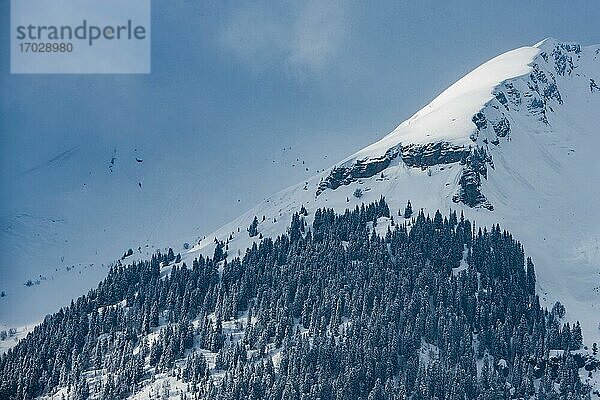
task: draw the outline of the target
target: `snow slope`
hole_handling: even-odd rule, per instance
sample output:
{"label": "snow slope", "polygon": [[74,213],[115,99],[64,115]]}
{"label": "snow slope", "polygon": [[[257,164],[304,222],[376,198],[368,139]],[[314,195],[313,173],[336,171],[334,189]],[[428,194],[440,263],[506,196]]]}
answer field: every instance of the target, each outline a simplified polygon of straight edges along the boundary
{"label": "snow slope", "polygon": [[[41,151],[37,145],[24,152],[29,160],[22,166],[8,165],[0,170],[0,180],[3,184],[3,195],[0,201],[0,291],[6,294],[0,298],[0,331],[16,327],[21,331],[28,325],[39,321],[97,285],[106,276],[110,265],[132,247],[136,258],[147,258],[159,248],[172,247],[176,252],[183,251],[183,244],[195,235],[212,231],[222,223],[244,211],[261,199],[263,189],[285,181],[291,183],[313,174],[315,169],[327,166],[322,152],[308,153],[296,144],[296,138],[274,139],[266,153],[258,155],[247,149],[224,152],[221,163],[206,162],[206,137],[200,132],[182,146],[164,144],[164,138],[150,134],[142,139],[126,135],[101,137],[82,135],[79,143],[49,143]],[[248,178],[250,172],[236,174],[236,169],[250,171],[265,177],[258,186]],[[224,174],[228,174],[227,185],[222,182]],[[41,153],[35,157],[29,155],[37,150]],[[24,286],[31,279],[32,286]]]}
{"label": "snow slope", "polygon": [[[600,213],[597,200],[600,196],[600,157],[600,88],[600,45],[584,47],[574,43],[562,43],[554,39],[547,39],[535,45],[510,51],[487,62],[461,79],[381,140],[357,152],[330,169],[274,195],[207,237],[200,239],[186,256],[193,259],[199,252],[212,253],[215,239],[228,241],[230,255],[241,254],[257,237],[250,239],[246,230],[255,215],[260,220],[259,231],[264,236],[274,236],[283,232],[293,214],[304,205],[309,213],[307,220],[311,223],[314,210],[321,207],[330,207],[340,211],[364,202],[374,201],[383,195],[394,210],[403,210],[409,198],[415,208],[432,214],[436,210],[460,210],[480,227],[498,223],[524,244],[527,255],[532,257],[536,267],[540,299],[549,309],[557,299],[567,307],[567,318],[581,321],[586,344],[600,340]],[[358,187],[364,193],[360,199],[352,195]]]}
{"label": "snow slope", "polygon": [[491,97],[493,89],[505,80],[524,75],[530,72],[529,62],[540,52],[536,47],[523,47],[500,55],[478,67],[444,91],[430,103],[401,124],[381,140],[355,154],[354,157],[376,154],[386,150],[400,142],[411,143],[427,143],[436,141],[447,140],[454,142],[469,143],[469,134],[473,127],[471,119]]}

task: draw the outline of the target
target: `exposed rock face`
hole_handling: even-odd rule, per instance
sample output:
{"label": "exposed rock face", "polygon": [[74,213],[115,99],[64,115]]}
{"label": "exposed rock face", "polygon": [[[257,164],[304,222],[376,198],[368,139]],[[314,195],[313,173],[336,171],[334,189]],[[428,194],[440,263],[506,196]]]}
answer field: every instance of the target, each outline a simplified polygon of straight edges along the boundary
{"label": "exposed rock face", "polygon": [[316,194],[317,196],[327,189],[334,190],[341,186],[350,184],[358,179],[371,177],[379,173],[388,167],[392,161],[400,155],[402,160],[407,166],[424,169],[435,165],[455,163],[466,159],[469,153],[469,149],[464,146],[458,145],[453,145],[448,142],[434,142],[436,143],[418,144],[410,144],[405,146],[399,145],[388,150],[382,157],[359,159],[349,166],[345,166],[335,167],[326,178],[318,187]]}
{"label": "exposed rock face", "polygon": [[554,60],[554,64],[556,72],[560,75],[571,75],[574,68],[574,65],[572,55],[568,53],[579,54],[581,51],[581,46],[578,44],[573,44],[557,43],[551,53]]}
{"label": "exposed rock face", "polygon": [[491,158],[487,153],[483,147],[479,148],[471,149],[466,157],[460,163],[464,165],[459,182],[458,192],[453,197],[453,201],[457,203],[461,202],[471,207],[482,207],[493,211],[493,206],[487,199],[480,189],[482,177],[487,179],[487,170],[486,163],[493,166]]}
{"label": "exposed rock face", "polygon": [[529,92],[524,94],[526,98],[530,99],[527,105],[527,109],[532,116],[536,116],[542,123],[548,124],[546,113],[546,103],[543,99],[535,97],[532,93]]}
{"label": "exposed rock face", "polygon": [[[511,114],[514,112],[526,115],[548,125],[548,113],[553,112],[555,107],[563,104],[563,99],[557,84],[556,76],[570,75],[577,66],[577,56],[581,51],[581,46],[574,44],[557,44],[548,52],[541,52],[539,61],[532,65],[532,69],[528,76],[504,82],[496,87],[493,93],[494,97],[478,112],[471,118],[475,128],[470,137],[474,143],[499,145],[501,138],[509,138],[511,131]],[[487,178],[487,165],[494,166],[491,157],[483,147],[478,147],[474,150],[469,151],[467,156],[462,158],[460,163],[464,165],[459,181],[459,188],[452,200],[474,207],[482,206],[492,211],[493,207],[488,201],[480,190],[481,178]],[[590,78],[590,91],[600,90],[594,81]]]}
{"label": "exposed rock face", "polygon": [[498,137],[506,137],[510,132],[510,123],[506,116],[503,116],[502,118],[496,121],[492,122],[492,124],[494,131]]}
{"label": "exposed rock face", "polygon": [[412,144],[402,147],[401,156],[405,164],[411,167],[419,167],[423,169],[430,166],[454,163],[459,161],[465,158],[469,151],[465,146],[459,145],[453,145],[448,142],[435,142],[437,143],[417,144]]}
{"label": "exposed rock face", "polygon": [[532,83],[533,89],[545,99],[543,100],[549,100],[554,99],[560,104],[564,103],[563,102],[561,95],[558,89],[555,77],[552,73],[547,73],[542,70],[539,65],[535,64],[530,74],[530,78]]}
{"label": "exposed rock face", "polygon": [[551,103],[560,105],[564,102],[558,88],[554,74],[535,63],[527,80],[519,82],[505,82],[496,89],[493,99],[471,118],[476,129],[471,135],[471,139],[476,143],[483,134],[485,139],[494,144],[499,144],[499,138],[504,138],[510,135],[511,124],[508,116],[513,111],[525,110],[530,116],[547,125],[548,121],[547,113],[553,111]]}
{"label": "exposed rock face", "polygon": [[483,112],[479,112],[473,116],[472,119],[473,122],[476,126],[478,130],[482,130],[487,128],[487,120],[484,113]]}
{"label": "exposed rock face", "polygon": [[316,194],[317,196],[325,190],[330,189],[334,190],[343,185],[347,185],[361,178],[368,178],[375,175],[388,167],[393,159],[398,156],[401,146],[396,146],[387,150],[383,156],[358,160],[349,166],[334,167],[326,179],[319,184]]}
{"label": "exposed rock face", "polygon": [[334,190],[341,186],[349,184],[359,179],[372,177],[387,168],[394,159],[400,156],[402,161],[409,167],[424,169],[432,166],[459,163],[464,166],[459,183],[459,190],[453,198],[454,202],[462,202],[472,207],[484,207],[491,210],[492,206],[481,192],[481,177],[487,178],[487,164],[491,165],[492,161],[483,147],[473,148],[442,141],[424,144],[410,144],[405,146],[399,145],[389,149],[382,157],[360,159],[348,166],[335,167],[326,178],[319,185],[316,194],[317,196],[327,189]]}
{"label": "exposed rock face", "polygon": [[502,106],[508,111],[509,109],[508,105],[508,101],[504,93],[502,92],[498,92],[494,94],[495,97]]}
{"label": "exposed rock face", "polygon": [[[521,94],[518,89],[517,89],[513,83],[508,82],[504,84],[504,85],[507,95],[511,105],[514,107],[519,107],[522,101]],[[504,94],[501,92],[497,93],[497,95],[501,96]]]}

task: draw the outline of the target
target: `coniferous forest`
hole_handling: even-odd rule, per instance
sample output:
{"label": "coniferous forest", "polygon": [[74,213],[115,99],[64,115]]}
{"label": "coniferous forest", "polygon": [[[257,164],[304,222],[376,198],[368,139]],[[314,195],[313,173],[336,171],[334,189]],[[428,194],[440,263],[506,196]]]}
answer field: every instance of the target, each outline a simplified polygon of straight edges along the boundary
{"label": "coniferous forest", "polygon": [[[169,374],[187,385],[181,399],[363,399],[367,400],[424,399],[588,399],[591,392],[580,381],[581,360],[574,351],[582,347],[581,327],[561,322],[565,310],[559,303],[551,310],[542,309],[537,295],[534,262],[526,257],[522,245],[498,226],[474,229],[471,222],[456,214],[427,216],[420,212],[409,218],[397,217],[383,236],[375,233],[374,225],[383,217],[393,218],[384,199],[337,215],[332,209],[316,210],[312,226],[305,223],[306,210],[294,215],[286,235],[263,239],[239,257],[227,256],[225,243],[219,243],[213,257],[200,256],[187,266],[172,250],[126,266],[115,266],[97,288],[44,320],[34,331],[0,358],[0,399],[30,399],[68,387],[66,399],[125,399],[162,374]],[[238,335],[224,329],[224,324],[236,324]]]}

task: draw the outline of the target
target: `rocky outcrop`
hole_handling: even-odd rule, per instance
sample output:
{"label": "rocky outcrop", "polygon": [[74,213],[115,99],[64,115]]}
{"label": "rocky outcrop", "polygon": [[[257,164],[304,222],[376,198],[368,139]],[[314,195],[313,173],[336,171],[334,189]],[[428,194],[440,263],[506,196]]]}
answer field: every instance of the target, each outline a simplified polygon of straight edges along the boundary
{"label": "rocky outcrop", "polygon": [[481,191],[481,178],[487,179],[487,164],[493,165],[491,158],[483,147],[479,147],[470,150],[467,156],[461,162],[464,166],[460,176],[458,192],[453,197],[453,201],[457,203],[461,202],[471,207],[482,207],[493,211],[493,206]]}
{"label": "rocky outcrop", "polygon": [[507,137],[510,132],[510,123],[506,116],[504,116],[498,120],[492,122],[492,124],[494,131],[498,137]]}
{"label": "rocky outcrop", "polygon": [[479,112],[472,117],[472,121],[476,126],[478,130],[482,130],[487,128],[487,120],[484,113],[483,112]]}
{"label": "rocky outcrop", "polygon": [[528,99],[527,108],[530,115],[536,117],[539,121],[545,123],[543,124],[548,124],[548,121],[546,111],[546,102],[541,98],[536,97],[534,92],[529,92],[524,94],[524,97]]}
{"label": "rocky outcrop", "polygon": [[401,154],[402,159],[407,166],[414,167],[418,167],[424,169],[430,166],[453,163],[461,161],[467,155],[469,151],[465,146],[459,145],[453,145],[448,142],[435,142],[437,143],[417,144],[412,144],[402,147]]}
{"label": "rocky outcrop", "polygon": [[509,109],[508,105],[508,101],[505,94],[502,92],[496,92],[494,95],[495,97],[502,106],[508,111]]}
{"label": "rocky outcrop", "polygon": [[518,108],[521,104],[522,100],[520,91],[517,89],[513,83],[508,82],[504,84],[508,99],[513,107]]}
{"label": "rocky outcrop", "polygon": [[388,167],[393,159],[397,157],[400,151],[401,146],[396,146],[387,150],[384,156],[367,158],[356,160],[353,164],[346,166],[334,167],[326,179],[319,184],[316,194],[317,196],[327,189],[334,190],[341,186],[349,184],[361,178],[368,178],[379,173]]}
{"label": "rocky outcrop", "polygon": [[574,68],[574,65],[572,55],[568,53],[578,54],[581,52],[581,48],[579,44],[568,44],[558,43],[554,48],[551,53],[554,60],[555,69],[558,74],[563,76],[566,74],[570,76]]}
{"label": "rocky outcrop", "polygon": [[464,146],[460,145],[453,145],[448,142],[435,142],[424,144],[410,144],[405,146],[399,145],[388,150],[383,156],[367,158],[357,160],[352,164],[338,167],[334,167],[330,173],[319,185],[316,192],[317,196],[327,189],[334,190],[341,186],[347,185],[359,179],[372,177],[385,169],[390,165],[391,161],[400,156],[403,162],[409,167],[425,169],[432,166],[436,165],[456,163],[467,158],[470,150]]}
{"label": "rocky outcrop", "polygon": [[533,89],[539,94],[547,101],[552,99],[556,100],[561,105],[563,101],[554,76],[552,73],[547,73],[542,70],[538,64],[535,64],[530,75],[531,82],[533,83]]}
{"label": "rocky outcrop", "polygon": [[[329,174],[319,185],[316,192],[316,197],[327,189],[334,190],[341,186],[347,185],[363,178],[369,178],[381,172],[389,166],[393,160],[399,156],[408,167],[426,169],[430,166],[460,163],[463,167],[459,181],[459,190],[453,197],[454,202],[460,202],[472,207],[482,207],[493,211],[493,207],[481,191],[481,179],[487,179],[487,165],[493,165],[491,158],[483,147],[467,147],[463,145],[455,145],[444,141],[422,144],[398,145],[388,150],[383,156],[360,159],[351,164],[333,168]],[[508,121],[505,121],[507,127],[503,128],[501,123],[499,129],[509,129]]]}

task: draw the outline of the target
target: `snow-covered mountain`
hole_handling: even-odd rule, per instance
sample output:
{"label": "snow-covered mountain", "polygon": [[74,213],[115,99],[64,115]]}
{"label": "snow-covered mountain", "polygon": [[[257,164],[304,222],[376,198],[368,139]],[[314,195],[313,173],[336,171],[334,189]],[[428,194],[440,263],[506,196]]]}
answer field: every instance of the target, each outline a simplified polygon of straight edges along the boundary
{"label": "snow-covered mountain", "polygon": [[303,206],[310,212],[306,220],[311,223],[311,210],[329,206],[339,211],[384,197],[394,210],[403,210],[409,199],[414,208],[430,213],[459,209],[479,226],[490,226],[496,224],[511,231],[523,244],[536,265],[540,298],[547,307],[560,300],[568,310],[567,318],[581,321],[586,343],[600,340],[600,213],[597,202],[600,197],[599,159],[600,139],[600,47],[561,42],[550,38],[531,46],[509,51],[481,65],[454,84],[382,139],[348,157],[328,170],[272,196],[211,235],[199,239],[186,257],[196,257],[198,252],[212,254],[215,239],[228,242],[229,254],[242,253],[258,237],[250,238],[246,230],[256,215],[260,222],[258,229],[262,236],[276,236],[286,229],[292,215]]}
{"label": "snow-covered mountain", "polygon": [[[558,299],[566,305],[569,320],[581,320],[587,344],[600,340],[600,213],[596,210],[600,191],[598,168],[600,97],[600,45],[584,46],[547,39],[533,46],[516,49],[494,58],[465,76],[379,141],[351,155],[329,169],[272,196],[212,234],[194,238],[174,236],[171,246],[180,252],[184,241],[194,244],[182,260],[189,262],[200,253],[212,254],[216,239],[227,242],[229,255],[242,254],[259,236],[250,239],[247,229],[256,215],[260,221],[258,229],[262,236],[275,236],[286,231],[292,215],[305,206],[310,224],[315,208],[330,207],[340,211],[384,197],[396,215],[410,199],[414,208],[427,212],[460,210],[479,226],[501,225],[516,236],[536,265],[541,300],[549,307]],[[22,176],[52,172],[54,168],[73,168],[76,164],[97,165],[98,169],[83,172],[64,184],[69,196],[66,204],[76,213],[70,218],[90,220],[89,226],[102,226],[89,232],[75,232],[64,218],[20,214],[3,223],[2,242],[15,251],[4,253],[3,263],[12,267],[5,269],[1,280],[10,290],[7,297],[0,299],[0,328],[5,329],[36,321],[91,288],[108,272],[107,254],[119,255],[129,246],[136,250],[131,258],[147,258],[159,245],[153,236],[156,231],[175,231],[172,221],[186,217],[200,201],[184,206],[184,199],[197,199],[198,186],[190,185],[185,174],[172,173],[183,163],[163,161],[161,176],[142,172],[160,149],[130,147],[126,150],[92,147],[74,147]],[[138,244],[122,243],[109,221],[147,221],[142,224],[121,224],[125,229],[140,235]],[[128,199],[131,208],[111,207],[111,199]],[[87,246],[73,247],[76,236],[89,238]],[[153,209],[147,201],[158,197],[168,202]],[[165,197],[161,181],[176,182]],[[23,281],[31,276],[35,287],[23,287]],[[108,179],[118,180],[118,186],[101,184]],[[85,185],[94,174],[101,183]],[[104,211],[96,215],[87,214],[91,208]],[[384,234],[385,223],[377,227]]]}
{"label": "snow-covered mountain", "polygon": [[[430,366],[442,362],[441,372],[464,390],[465,382],[478,381],[477,391],[490,392],[490,382],[513,395],[550,391],[565,396],[598,392],[597,347],[581,349],[580,328],[558,330],[563,308],[557,307],[549,314],[543,313],[531,294],[536,288],[529,262],[523,272],[520,245],[504,234],[513,247],[498,239],[471,245],[459,240],[459,228],[422,230],[425,218],[407,219],[403,213],[409,199],[413,208],[427,213],[460,211],[481,230],[499,224],[521,242],[537,273],[537,289],[543,308],[560,301],[567,308],[566,320],[580,321],[585,345],[600,340],[600,214],[597,209],[600,181],[595,175],[600,163],[597,157],[600,102],[600,48],[547,39],[533,46],[517,49],[494,58],[461,79],[385,137],[309,179],[272,196],[212,234],[190,240],[182,255],[154,254],[152,261],[114,269],[96,291],[50,317],[4,358],[3,373],[9,378],[1,388],[3,395],[48,398],[61,396],[145,398],[153,396],[211,398],[219,381],[222,392],[237,393],[232,386],[242,375],[251,373],[250,386],[258,391],[263,358],[266,375],[284,379],[310,375],[288,363],[305,356],[294,352],[295,342],[324,347],[316,338],[325,337],[332,347],[354,345],[356,354],[365,347],[394,349],[391,360],[418,350],[415,363],[402,367],[431,375]],[[310,225],[317,209],[332,208],[339,212],[381,199],[386,210],[363,222],[362,239],[373,229],[382,236],[397,220],[414,229],[417,244],[444,232],[456,238],[435,242],[440,254],[455,254],[452,272],[444,259],[430,257],[446,267],[449,281],[430,280],[420,267],[433,261],[418,260],[424,247],[402,247],[373,238],[380,252],[366,253],[368,261],[347,259],[358,271],[358,289],[345,295],[349,302],[365,300],[404,286],[401,280],[380,278],[390,286],[370,286],[374,293],[362,294],[363,272],[386,272],[375,259],[391,256],[399,271],[411,277],[420,273],[416,287],[435,284],[432,293],[414,292],[392,303],[420,310],[414,319],[438,328],[441,346],[426,341],[421,331],[406,336],[404,309],[395,306],[397,314],[381,325],[340,317],[336,330],[323,321],[332,304],[323,303],[309,312],[311,304],[328,298],[328,290],[298,302],[299,319],[286,304],[277,318],[275,307],[314,288],[295,286],[307,276],[316,289],[345,275],[345,269],[329,269],[327,255],[360,248],[351,234],[343,243],[315,238],[326,236],[314,225],[315,248],[301,243],[313,243],[298,214]],[[492,308],[487,317],[500,313],[506,320],[488,318],[489,325],[454,325],[454,304],[428,311],[428,303],[445,304],[445,295],[434,296],[451,287],[455,303],[469,296]],[[20,306],[42,302],[41,293],[64,288],[63,296],[83,291],[89,281],[104,269],[79,266],[85,283],[66,288],[69,276],[58,276]],[[20,215],[9,232],[28,231],[28,226],[47,227],[50,234],[64,224],[64,220]],[[363,329],[377,330],[387,325],[395,327],[382,336],[421,347],[410,350],[354,337]],[[276,243],[266,241],[241,261],[227,262],[263,238],[281,235],[289,228],[289,235]],[[408,373],[401,368],[387,380],[385,390],[403,392]],[[115,263],[120,265],[147,258],[155,249],[151,246],[130,251]],[[454,366],[447,364],[454,342],[464,346],[464,357]],[[428,312],[451,316],[442,330],[432,319],[418,317]],[[504,275],[504,281],[489,277],[488,256]],[[280,261],[279,254],[309,250],[313,255]],[[385,314],[373,305],[373,310],[353,304],[358,315]],[[267,267],[255,259],[262,251],[271,262]],[[39,244],[55,248],[61,235]],[[536,355],[505,350],[535,348]],[[414,390],[428,394],[428,388],[412,384]],[[283,341],[264,339],[283,332]],[[72,352],[63,351],[63,343],[72,343]],[[15,344],[2,340],[0,351]],[[0,308],[21,300],[17,295]],[[131,165],[142,164],[142,158],[134,157]],[[312,267],[312,275],[303,272],[304,265]],[[329,373],[318,366],[316,376]],[[301,273],[288,278],[282,271]],[[216,256],[207,262],[198,255]],[[51,340],[55,332],[65,341]],[[468,372],[461,363],[470,359]],[[349,335],[334,331],[349,328]],[[74,155],[67,152],[58,162]],[[27,298],[27,287],[19,296]]]}

